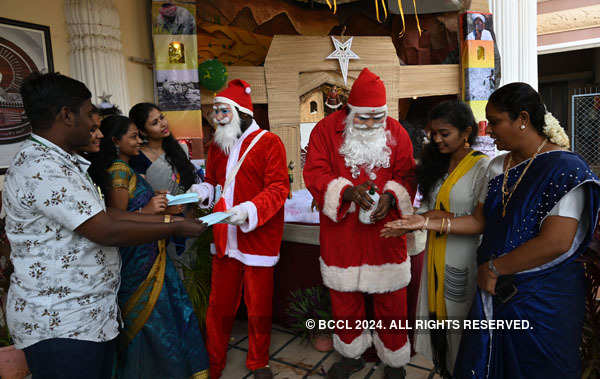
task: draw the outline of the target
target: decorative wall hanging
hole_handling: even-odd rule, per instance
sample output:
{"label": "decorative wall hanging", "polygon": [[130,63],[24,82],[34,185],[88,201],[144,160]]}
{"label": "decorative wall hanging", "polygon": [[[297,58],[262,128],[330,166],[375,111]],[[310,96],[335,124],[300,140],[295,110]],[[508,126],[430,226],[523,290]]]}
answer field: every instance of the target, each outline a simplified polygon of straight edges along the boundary
{"label": "decorative wall hanging", "polygon": [[31,130],[29,123],[24,116],[24,111],[19,89],[24,79],[34,71],[47,72],[53,72],[54,70],[49,26],[45,26],[12,20],[0,17],[0,174],[4,171],[19,148],[20,142],[30,134]]}
{"label": "decorative wall hanging", "polygon": [[[194,4],[189,2],[161,1],[151,1],[151,11],[154,54],[155,94],[157,103],[167,116],[170,128],[177,139],[202,139],[201,95],[198,62],[196,27],[196,8]],[[194,154],[203,154],[201,150],[194,149]]]}
{"label": "decorative wall hanging", "polygon": [[347,85],[348,64],[350,59],[359,59],[359,56],[351,50],[351,48],[353,37],[350,37],[346,42],[341,42],[333,36],[330,36],[334,44],[335,51],[328,55],[325,59],[337,59],[338,61],[345,85]]}

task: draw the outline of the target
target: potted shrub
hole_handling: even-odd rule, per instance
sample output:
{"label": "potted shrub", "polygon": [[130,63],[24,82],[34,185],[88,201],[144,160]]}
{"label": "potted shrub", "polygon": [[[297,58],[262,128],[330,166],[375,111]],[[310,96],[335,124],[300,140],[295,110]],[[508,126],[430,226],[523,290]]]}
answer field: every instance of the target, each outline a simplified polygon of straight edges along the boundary
{"label": "potted shrub", "polygon": [[10,247],[4,229],[4,221],[0,219],[0,377],[4,379],[20,379],[26,377],[29,373],[23,350],[15,349],[7,326],[5,314],[6,308],[6,298],[10,281],[9,281],[12,271],[12,267],[9,260]]}
{"label": "potted shrub", "polygon": [[[196,239],[193,244],[184,254],[189,254],[190,258],[188,262],[180,262],[180,266],[183,272],[184,277],[183,282],[191,301],[202,331],[206,330],[205,329],[206,316],[209,302],[210,288],[211,262],[210,245],[213,242],[212,229],[206,231],[203,235]],[[201,217],[211,212],[211,209],[202,210],[196,207],[193,211],[195,217]]]}
{"label": "potted shrub", "polygon": [[310,341],[316,350],[324,352],[331,351],[333,347],[331,331],[325,330],[319,330],[318,326],[308,330],[306,326],[306,321],[311,319],[316,322],[319,320],[331,320],[332,318],[330,297],[327,289],[322,285],[309,288],[299,289],[291,293],[285,312],[288,328],[299,336],[305,341]]}

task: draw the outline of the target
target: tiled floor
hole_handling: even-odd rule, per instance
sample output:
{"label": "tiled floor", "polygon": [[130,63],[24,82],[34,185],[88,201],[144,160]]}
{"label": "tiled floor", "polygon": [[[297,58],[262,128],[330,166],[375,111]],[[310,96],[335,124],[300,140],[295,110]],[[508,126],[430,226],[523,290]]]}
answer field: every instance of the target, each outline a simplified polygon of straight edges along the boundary
{"label": "tiled floor", "polygon": [[[322,378],[331,365],[342,357],[334,351],[327,353],[318,352],[309,344],[301,342],[300,338],[280,327],[273,325],[270,352],[270,364],[276,379],[309,378]],[[248,345],[247,326],[244,321],[236,321],[232,332],[228,354],[227,364],[222,377],[227,379],[242,378],[252,378],[251,374],[245,366],[245,362]],[[417,354],[406,368],[407,372],[407,379],[427,379],[433,366],[431,362]],[[367,363],[364,369],[354,374],[351,378],[367,378],[378,379],[383,378],[383,364]],[[440,378],[437,374],[434,378]]]}

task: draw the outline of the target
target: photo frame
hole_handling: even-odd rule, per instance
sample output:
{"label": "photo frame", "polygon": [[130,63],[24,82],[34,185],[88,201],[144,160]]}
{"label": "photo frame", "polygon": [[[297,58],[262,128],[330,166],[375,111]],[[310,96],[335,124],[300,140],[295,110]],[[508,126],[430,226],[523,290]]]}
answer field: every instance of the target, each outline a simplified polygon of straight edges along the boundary
{"label": "photo frame", "polygon": [[53,72],[54,68],[50,30],[48,26],[41,25],[0,17],[0,175],[6,171],[14,155],[19,149],[23,140],[31,134],[31,128],[24,114],[23,103],[19,91],[21,84],[26,77],[33,72]]}

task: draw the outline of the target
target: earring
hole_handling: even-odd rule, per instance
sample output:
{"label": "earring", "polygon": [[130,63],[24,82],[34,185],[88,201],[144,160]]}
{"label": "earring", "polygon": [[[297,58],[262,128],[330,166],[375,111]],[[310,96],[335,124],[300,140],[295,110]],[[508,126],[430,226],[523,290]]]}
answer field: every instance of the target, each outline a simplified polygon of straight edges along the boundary
{"label": "earring", "polygon": [[120,155],[120,149],[118,145],[115,145],[116,152],[117,156]]}
{"label": "earring", "polygon": [[523,124],[520,126],[520,129],[521,131],[525,130],[526,126],[527,125]]}
{"label": "earring", "polygon": [[467,138],[465,137],[464,147],[467,148],[471,147],[470,146],[470,145]]}

